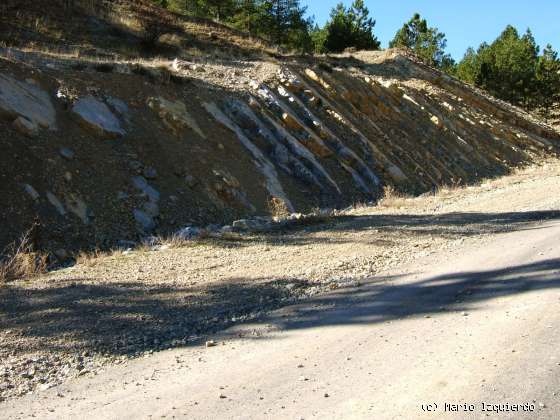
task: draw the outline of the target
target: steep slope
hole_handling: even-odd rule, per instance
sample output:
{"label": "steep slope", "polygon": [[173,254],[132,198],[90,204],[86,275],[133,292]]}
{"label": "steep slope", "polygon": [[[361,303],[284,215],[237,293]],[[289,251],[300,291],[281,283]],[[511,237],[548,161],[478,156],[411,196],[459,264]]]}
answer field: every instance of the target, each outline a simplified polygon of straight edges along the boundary
{"label": "steep slope", "polygon": [[81,56],[92,56],[105,59],[134,58],[140,57],[147,58],[176,53],[180,51],[193,55],[210,54],[233,56],[256,56],[275,52],[275,49],[268,46],[261,40],[211,21],[177,15],[159,7],[151,0],[3,0],[0,5],[0,45],[37,50],[60,54],[73,54]]}
{"label": "steep slope", "polygon": [[[112,57],[88,56],[86,46],[73,55],[20,47],[26,43],[0,49],[0,145],[0,194],[4,204],[0,209],[0,244],[7,244],[36,222],[40,223],[33,236],[39,246],[49,250],[80,248],[86,246],[109,247],[147,235],[172,232],[188,224],[228,223],[239,217],[270,214],[271,202],[290,211],[307,211],[316,207],[339,207],[380,198],[385,184],[416,195],[444,185],[459,184],[507,173],[510,169],[559,152],[559,134],[518,109],[494,99],[420,63],[402,51],[372,52],[326,58],[264,57],[219,54],[191,55],[183,47],[170,51],[163,45],[163,57],[131,61],[100,36],[95,41]],[[186,22],[174,17],[180,26],[174,35],[187,37]],[[217,50],[233,52],[232,48],[213,37]],[[128,37],[138,36],[129,28]]]}

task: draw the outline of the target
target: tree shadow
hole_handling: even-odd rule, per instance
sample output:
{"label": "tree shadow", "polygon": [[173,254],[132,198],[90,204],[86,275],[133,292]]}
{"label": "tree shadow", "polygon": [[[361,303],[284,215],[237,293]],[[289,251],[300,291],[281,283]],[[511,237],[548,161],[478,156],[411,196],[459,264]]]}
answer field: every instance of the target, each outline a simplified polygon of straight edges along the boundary
{"label": "tree shadow", "polygon": [[112,355],[132,354],[170,347],[172,342],[179,340],[184,344],[185,340],[201,334],[215,332],[235,322],[250,318],[284,305],[293,295],[293,288],[302,290],[309,285],[305,281],[294,279],[261,279],[257,281],[236,278],[214,286],[175,287],[165,284],[116,281],[110,278],[97,279],[77,278],[37,287],[28,287],[12,284],[0,288],[0,336],[5,333],[5,339],[0,341],[0,358],[18,354],[43,350],[55,352],[72,350],[76,352],[86,351]]}
{"label": "tree shadow", "polygon": [[360,241],[355,236],[349,237],[342,235],[326,238],[321,237],[320,233],[331,232],[343,234],[371,232],[370,236],[361,238],[367,241],[395,241],[402,235],[408,235],[424,237],[440,236],[447,238],[477,236],[483,234],[505,233],[514,230],[536,229],[535,222],[560,219],[560,211],[544,211],[492,213],[474,212],[455,212],[432,215],[416,214],[379,214],[358,216],[348,215],[313,218],[279,226],[270,232],[259,235],[252,240],[248,238],[239,244],[265,241],[271,245],[306,245],[323,242],[334,244]]}
{"label": "tree shadow", "polygon": [[449,311],[476,311],[476,304],[496,298],[521,294],[544,289],[560,288],[560,259],[550,259],[543,261],[495,270],[460,272],[446,274],[415,282],[402,282],[401,284],[381,283],[366,284],[361,290],[347,289],[315,299],[312,306],[303,306],[295,310],[289,318],[273,316],[271,320],[267,320],[286,330],[298,329],[322,326],[364,324],[373,325],[379,323],[398,320],[404,317],[432,315]]}

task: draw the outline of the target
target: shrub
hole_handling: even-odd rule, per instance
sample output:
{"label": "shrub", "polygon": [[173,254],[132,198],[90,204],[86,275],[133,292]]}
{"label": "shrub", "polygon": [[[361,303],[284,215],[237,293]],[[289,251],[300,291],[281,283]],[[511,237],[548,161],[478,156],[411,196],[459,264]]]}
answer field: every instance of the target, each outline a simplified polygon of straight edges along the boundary
{"label": "shrub", "polygon": [[7,247],[0,258],[0,283],[18,279],[32,277],[45,272],[47,268],[47,255],[41,253],[34,250],[31,238],[35,226],[21,236],[21,238]]}
{"label": "shrub", "polygon": [[270,213],[273,218],[280,219],[284,219],[290,215],[290,212],[283,200],[276,197],[272,197],[268,202],[268,206]]}

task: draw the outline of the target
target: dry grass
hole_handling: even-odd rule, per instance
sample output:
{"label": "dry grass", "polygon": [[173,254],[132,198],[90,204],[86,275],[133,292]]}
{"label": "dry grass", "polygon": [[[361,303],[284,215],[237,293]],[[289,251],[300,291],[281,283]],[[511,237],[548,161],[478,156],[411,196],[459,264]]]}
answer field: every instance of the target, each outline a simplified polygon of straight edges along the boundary
{"label": "dry grass", "polygon": [[443,198],[452,196],[464,190],[465,186],[457,182],[454,183],[445,185],[443,185],[439,186],[435,192],[434,195]]}
{"label": "dry grass", "polygon": [[147,252],[152,251],[155,249],[175,249],[195,246],[205,242],[205,241],[214,237],[207,229],[198,229],[195,234],[193,231],[193,237],[189,238],[179,234],[174,234],[167,236],[161,236],[153,237],[143,242],[134,249],[135,252]]}
{"label": "dry grass", "polygon": [[274,219],[281,220],[286,218],[291,214],[285,202],[281,199],[276,197],[272,197],[268,202],[268,208],[271,215]]}
{"label": "dry grass", "polygon": [[158,238],[155,244],[162,247],[169,249],[175,249],[188,247],[193,245],[193,241],[185,238],[179,235],[170,235],[172,236]]}
{"label": "dry grass", "polygon": [[48,258],[46,254],[34,251],[32,241],[33,228],[24,233],[18,241],[13,243],[4,250],[2,259],[0,259],[0,283],[3,283],[19,279],[33,277],[46,272],[48,263]]}
{"label": "dry grass", "polygon": [[406,206],[410,200],[409,196],[397,190],[391,185],[386,185],[383,190],[383,198],[379,201],[379,206],[387,208],[398,208]]}
{"label": "dry grass", "polygon": [[[107,251],[103,251],[98,249],[91,251],[82,251],[75,255],[74,258],[77,265],[82,265],[86,266],[91,267],[98,265],[108,259],[115,259],[120,258],[126,255],[128,251],[118,248],[120,249],[112,249]],[[143,250],[141,247],[144,245],[140,245],[139,247],[134,249],[134,251],[142,252]]]}
{"label": "dry grass", "polygon": [[127,250],[121,249],[115,249],[104,251],[97,249],[90,251],[82,251],[74,256],[76,264],[88,267],[93,267],[104,263],[109,259],[116,259],[125,257],[127,255],[134,255],[168,249],[178,249],[206,245],[212,245],[213,241],[237,241],[242,240],[241,235],[234,233],[220,233],[218,237],[206,230],[202,229],[191,239],[178,235],[163,236],[153,237],[141,242],[132,248]]}
{"label": "dry grass", "polygon": [[112,251],[108,252],[104,252],[99,250],[92,251],[82,251],[77,255],[75,257],[76,264],[82,265],[90,267],[96,265],[101,261],[106,258],[110,257],[113,253]]}

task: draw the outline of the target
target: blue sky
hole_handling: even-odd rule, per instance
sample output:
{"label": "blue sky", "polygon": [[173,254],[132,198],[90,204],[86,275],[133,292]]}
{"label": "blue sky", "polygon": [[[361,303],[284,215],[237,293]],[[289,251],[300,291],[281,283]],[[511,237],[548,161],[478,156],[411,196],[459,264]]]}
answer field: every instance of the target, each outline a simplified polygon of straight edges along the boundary
{"label": "blue sky", "polygon": [[[481,42],[494,40],[509,23],[524,32],[529,26],[542,50],[547,43],[551,43],[556,50],[560,50],[560,0],[454,0],[423,0],[419,1],[405,0],[365,0],[366,5],[377,22],[374,32],[385,48],[398,29],[417,11],[427,19],[430,26],[435,26],[446,34],[448,43],[447,51],[456,59],[461,59],[468,46],[478,47]],[[314,15],[321,26],[328,18],[331,8],[337,4],[339,0],[302,0],[302,4],[308,6],[308,15]],[[352,0],[343,0],[344,5],[350,5]]]}

